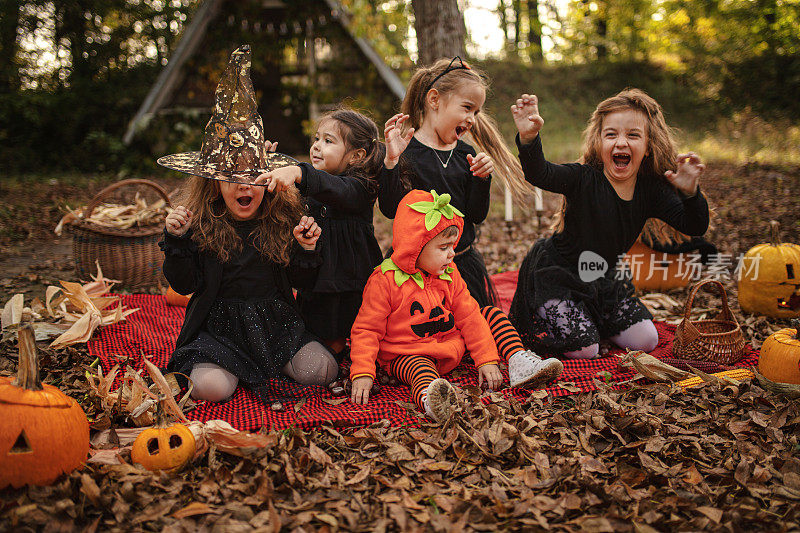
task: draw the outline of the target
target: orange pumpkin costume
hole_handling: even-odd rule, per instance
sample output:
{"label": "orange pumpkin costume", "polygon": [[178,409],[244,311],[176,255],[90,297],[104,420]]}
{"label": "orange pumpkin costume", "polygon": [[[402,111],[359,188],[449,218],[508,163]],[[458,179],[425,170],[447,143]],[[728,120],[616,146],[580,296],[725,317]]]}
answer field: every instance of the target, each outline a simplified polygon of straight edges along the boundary
{"label": "orange pumpkin costume", "polygon": [[400,203],[393,224],[393,255],[372,272],[364,290],[362,305],[351,331],[351,378],[376,375],[376,362],[388,370],[391,362],[398,357],[408,355],[422,355],[432,357],[440,374],[446,374],[456,367],[468,350],[477,366],[499,362],[497,347],[486,321],[455,266],[451,265],[445,275],[433,276],[421,271],[416,265],[419,254],[428,242],[449,226],[456,225],[461,234],[463,219],[459,212],[449,204],[450,195],[412,189]]}

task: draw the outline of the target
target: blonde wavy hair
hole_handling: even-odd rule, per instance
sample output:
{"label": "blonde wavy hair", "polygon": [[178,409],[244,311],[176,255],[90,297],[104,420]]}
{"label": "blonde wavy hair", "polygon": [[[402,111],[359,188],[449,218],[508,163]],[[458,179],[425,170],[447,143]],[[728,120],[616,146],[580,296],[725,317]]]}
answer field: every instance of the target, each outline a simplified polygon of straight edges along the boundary
{"label": "blonde wavy hair", "polygon": [[[219,181],[191,175],[188,185],[182,190],[181,203],[192,212],[191,227],[193,231],[192,238],[200,250],[215,254],[223,264],[230,259],[232,252],[242,251],[244,244],[233,225],[234,220],[229,213],[221,193]],[[255,248],[266,258],[284,266],[289,264],[291,250],[294,242],[293,229],[304,214],[304,209],[297,189],[293,187],[288,190],[272,195],[265,191],[263,199],[256,216],[258,223],[253,233]]]}
{"label": "blonde wavy hair", "polygon": [[[666,123],[661,106],[655,100],[640,89],[628,88],[613,96],[602,101],[594,111],[583,133],[584,142],[581,162],[603,172],[601,149],[601,132],[604,118],[611,113],[633,109],[642,113],[646,119],[647,129],[647,154],[642,161],[636,179],[660,179],[669,184],[664,175],[667,170],[676,171],[677,150],[672,129]],[[659,219],[648,219],[640,236],[661,243],[686,241],[690,238]],[[552,228],[557,232],[563,229],[564,217],[568,203],[564,197],[560,210],[555,216]]]}
{"label": "blonde wavy hair", "polygon": [[[404,129],[412,127],[418,130],[424,119],[426,98],[430,89],[436,89],[441,96],[445,97],[461,88],[465,83],[477,83],[487,92],[489,88],[488,79],[483,73],[471,66],[466,61],[462,61],[466,69],[457,68],[442,75],[452,63],[452,59],[439,59],[430,66],[418,68],[409,82],[406,94],[401,106],[401,112],[409,116]],[[479,151],[487,153],[493,160],[495,169],[494,174],[502,179],[511,191],[516,202],[522,206],[528,206],[534,192],[532,187],[525,181],[520,162],[506,144],[495,120],[483,111],[476,115],[476,122],[469,133]]]}

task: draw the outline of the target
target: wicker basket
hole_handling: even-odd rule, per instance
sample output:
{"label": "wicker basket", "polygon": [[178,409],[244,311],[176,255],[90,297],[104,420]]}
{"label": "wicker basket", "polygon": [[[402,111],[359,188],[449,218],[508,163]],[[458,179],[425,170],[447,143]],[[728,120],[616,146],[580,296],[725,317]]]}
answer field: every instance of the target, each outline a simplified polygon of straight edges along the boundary
{"label": "wicker basket", "polygon": [[111,279],[119,280],[123,286],[129,289],[136,289],[155,286],[163,287],[167,284],[161,272],[164,255],[158,245],[164,228],[163,224],[122,229],[100,226],[87,221],[94,210],[107,195],[124,186],[139,185],[146,186],[156,190],[165,200],[168,206],[171,205],[167,192],[156,183],[143,179],[128,179],[113,184],[100,191],[85,208],[83,218],[69,224],[69,228],[73,235],[73,252],[78,278],[86,280],[96,273],[96,261],[101,266],[104,276]]}
{"label": "wicker basket", "polygon": [[[676,358],[683,359],[705,361],[728,365],[738,362],[745,354],[745,340],[741,329],[729,306],[726,292],[722,284],[716,280],[707,279],[700,282],[693,287],[685,305],[684,318],[677,327],[673,344],[673,353]],[[707,284],[711,284],[717,287],[722,297],[722,310],[714,319],[706,320],[690,321],[690,315],[695,296],[700,288]]]}

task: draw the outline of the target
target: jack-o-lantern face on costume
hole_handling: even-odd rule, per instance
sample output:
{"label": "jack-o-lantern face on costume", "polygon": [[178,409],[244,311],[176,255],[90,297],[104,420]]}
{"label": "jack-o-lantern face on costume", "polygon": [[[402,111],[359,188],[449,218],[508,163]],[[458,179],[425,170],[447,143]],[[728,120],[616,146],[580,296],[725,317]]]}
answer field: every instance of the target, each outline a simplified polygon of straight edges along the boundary
{"label": "jack-o-lantern face on costume", "polygon": [[800,246],[795,244],[781,243],[779,239],[779,223],[771,220],[771,242],[767,244],[759,244],[749,250],[743,258],[741,276],[739,283],[739,303],[743,311],[756,313],[775,318],[793,318],[800,317]]}
{"label": "jack-o-lantern face on costume", "polygon": [[411,325],[411,329],[418,337],[423,338],[450,331],[454,328],[454,318],[451,312],[444,310],[445,300],[443,297],[441,306],[437,305],[426,315],[424,306],[418,301],[412,302],[410,309],[410,316],[421,315],[425,321],[417,323]]}

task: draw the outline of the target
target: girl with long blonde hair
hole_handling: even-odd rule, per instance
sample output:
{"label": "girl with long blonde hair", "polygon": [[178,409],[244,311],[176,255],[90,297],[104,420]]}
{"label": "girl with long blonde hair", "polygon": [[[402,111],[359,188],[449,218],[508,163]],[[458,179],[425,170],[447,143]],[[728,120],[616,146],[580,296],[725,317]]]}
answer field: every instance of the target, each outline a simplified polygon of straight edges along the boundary
{"label": "girl with long blonde hair", "polygon": [[599,340],[609,338],[621,348],[650,351],[658,344],[658,334],[649,312],[633,293],[633,286],[620,259],[629,249],[646,226],[654,236],[704,235],[709,223],[709,207],[699,188],[699,179],[705,168],[696,153],[678,154],[660,105],[640,89],[627,89],[601,102],[592,115],[586,128],[582,163],[558,165],[546,161],[543,152],[540,133],[543,123],[536,95],[523,94],[510,109],[518,130],[519,156],[527,181],[537,187],[565,195],[561,221],[554,235],[534,244],[522,264],[510,317],[526,344],[544,352],[563,355],[568,358],[596,358],[599,353]]}

